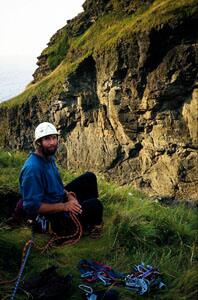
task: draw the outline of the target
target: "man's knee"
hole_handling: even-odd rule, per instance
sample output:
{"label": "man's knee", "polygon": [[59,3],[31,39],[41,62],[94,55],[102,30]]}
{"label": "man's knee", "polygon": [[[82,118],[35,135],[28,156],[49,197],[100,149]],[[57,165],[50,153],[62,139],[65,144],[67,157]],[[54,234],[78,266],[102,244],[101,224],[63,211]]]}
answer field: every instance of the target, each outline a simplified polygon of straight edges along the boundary
{"label": "man's knee", "polygon": [[83,174],[83,175],[87,177],[88,179],[93,181],[97,181],[97,177],[96,176],[93,172],[88,171]]}
{"label": "man's knee", "polygon": [[85,209],[85,210],[90,212],[91,213],[95,213],[97,215],[102,215],[103,213],[103,205],[101,201],[99,199],[95,198],[93,198],[86,200],[82,205],[83,209]]}
{"label": "man's knee", "polygon": [[102,202],[98,199],[95,199],[94,203],[98,210],[100,210],[102,213],[103,209],[103,205]]}

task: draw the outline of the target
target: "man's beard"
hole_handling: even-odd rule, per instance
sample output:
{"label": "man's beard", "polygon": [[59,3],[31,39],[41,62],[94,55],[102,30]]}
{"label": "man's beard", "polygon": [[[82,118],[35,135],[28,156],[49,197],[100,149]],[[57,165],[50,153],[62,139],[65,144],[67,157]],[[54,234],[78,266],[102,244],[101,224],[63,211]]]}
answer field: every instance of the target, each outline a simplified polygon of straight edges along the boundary
{"label": "man's beard", "polygon": [[57,150],[57,146],[54,146],[53,149],[49,149],[42,146],[44,145],[41,145],[41,150],[44,156],[46,157],[51,156],[55,154]]}

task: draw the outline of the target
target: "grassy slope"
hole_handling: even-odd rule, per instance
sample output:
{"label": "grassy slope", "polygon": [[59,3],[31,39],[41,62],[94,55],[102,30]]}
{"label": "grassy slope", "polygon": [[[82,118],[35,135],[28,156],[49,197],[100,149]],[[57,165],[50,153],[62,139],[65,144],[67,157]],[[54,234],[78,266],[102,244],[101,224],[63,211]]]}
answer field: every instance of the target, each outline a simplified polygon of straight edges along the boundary
{"label": "grassy slope", "polygon": [[[90,54],[98,53],[109,47],[114,47],[120,39],[130,39],[131,33],[149,30],[154,27],[157,27],[169,22],[177,20],[193,15],[198,10],[197,5],[197,0],[179,0],[175,1],[169,0],[156,0],[149,8],[143,7],[130,17],[113,13],[102,17],[89,28],[85,33],[78,37],[73,38],[69,38],[63,27],[60,31],[55,44],[45,49],[42,54],[49,54],[49,64],[53,70],[51,74],[47,76],[40,81],[34,84],[30,84],[26,90],[21,94],[14,98],[1,104],[0,107],[10,107],[14,105],[19,105],[33,96],[36,95],[42,100],[47,101],[52,94],[60,92],[65,78],[69,74],[74,71],[81,61]],[[73,57],[71,53],[76,53]],[[55,68],[58,63],[59,65]]]}
{"label": "grassy slope", "polygon": [[[133,265],[142,262],[156,266],[158,266],[163,273],[167,288],[163,291],[144,296],[144,299],[195,299],[197,279],[197,223],[196,212],[192,209],[188,209],[181,205],[169,207],[160,205],[159,203],[149,200],[145,195],[133,190],[129,187],[120,187],[116,186],[112,183],[107,183],[100,179],[99,183],[100,197],[105,207],[104,219],[105,223],[103,237],[99,240],[91,240],[87,237],[82,238],[80,242],[73,246],[69,246],[59,247],[41,255],[39,251],[33,248],[24,273],[25,278],[37,274],[42,270],[53,264],[59,265],[61,273],[65,274],[69,272],[74,275],[74,286],[72,299],[81,299],[77,286],[80,280],[76,265],[81,258],[90,258],[107,263],[117,270],[126,272],[130,272]],[[21,252],[25,243],[29,238],[31,233],[29,228],[23,227],[12,230],[5,226],[2,221],[0,229],[0,248],[1,253],[0,258],[0,280],[13,278],[19,269]],[[26,156],[25,154],[15,153],[7,153],[0,151],[0,164],[2,171],[0,179],[0,187],[17,189],[17,179],[20,168]],[[138,296],[120,287],[119,291],[122,300],[135,299],[142,299],[142,296]],[[11,290],[11,286],[0,286],[0,296],[7,298]],[[73,178],[74,174],[69,174],[61,169],[62,177],[65,183]],[[45,244],[48,237],[37,234],[36,238],[36,242],[41,245]],[[21,290],[15,299],[25,299],[27,298]]]}

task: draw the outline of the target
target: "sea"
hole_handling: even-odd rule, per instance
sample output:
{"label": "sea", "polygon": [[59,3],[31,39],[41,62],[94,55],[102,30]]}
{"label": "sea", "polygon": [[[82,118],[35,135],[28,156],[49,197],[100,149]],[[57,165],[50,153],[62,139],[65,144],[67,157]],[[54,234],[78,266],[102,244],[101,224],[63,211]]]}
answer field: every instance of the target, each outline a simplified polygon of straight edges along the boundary
{"label": "sea", "polygon": [[10,99],[16,96],[25,90],[26,86],[33,80],[32,74],[33,74],[37,67],[35,58],[30,56],[26,57],[18,56],[6,57],[1,56],[0,59],[0,103]]}

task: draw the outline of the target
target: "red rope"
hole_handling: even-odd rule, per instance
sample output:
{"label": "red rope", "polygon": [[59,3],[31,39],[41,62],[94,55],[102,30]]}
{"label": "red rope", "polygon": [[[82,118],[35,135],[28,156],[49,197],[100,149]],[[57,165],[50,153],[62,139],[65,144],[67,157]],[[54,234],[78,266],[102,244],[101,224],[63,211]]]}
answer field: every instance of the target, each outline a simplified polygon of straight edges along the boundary
{"label": "red rope", "polygon": [[67,240],[66,241],[62,243],[62,247],[64,245],[68,245],[68,244],[72,245],[78,242],[82,236],[83,230],[82,231],[82,226],[80,222],[75,214],[69,213],[70,217],[74,223],[76,227],[76,231],[72,234],[71,235],[59,236],[56,234],[50,239],[44,247],[40,247],[36,245],[34,246],[37,248],[43,252],[41,253],[43,253],[53,247],[55,247],[54,243],[58,241],[65,240]]}

